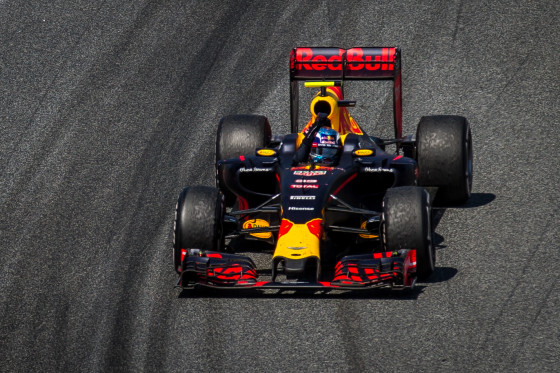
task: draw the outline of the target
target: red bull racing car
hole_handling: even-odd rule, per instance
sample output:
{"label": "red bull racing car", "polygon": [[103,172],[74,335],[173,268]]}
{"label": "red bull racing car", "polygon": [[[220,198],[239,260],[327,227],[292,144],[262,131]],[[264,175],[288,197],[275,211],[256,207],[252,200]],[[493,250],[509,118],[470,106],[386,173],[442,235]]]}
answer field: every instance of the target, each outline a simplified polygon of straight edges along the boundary
{"label": "red bull racing car", "polygon": [[[444,205],[464,203],[470,197],[472,181],[472,140],[468,120],[459,116],[429,116],[421,118],[415,135],[402,136],[401,71],[400,49],[395,47],[354,48],[349,49],[315,47],[293,49],[290,60],[291,134],[273,137],[267,117],[255,115],[234,115],[224,117],[219,124],[216,143],[216,187],[197,186],[187,187],[179,195],[174,224],[173,264],[179,275],[178,286],[184,288],[197,286],[230,289],[327,289],[412,288],[417,280],[427,278],[435,269],[435,250],[432,242],[431,199],[426,187],[436,192],[435,200]],[[393,81],[394,139],[381,139],[367,135],[351,116],[348,109],[356,104],[344,97],[344,82],[348,80],[373,80],[388,79]],[[310,103],[311,118],[300,132],[298,125],[299,87],[302,81],[308,87],[320,90]],[[260,241],[258,249],[271,254],[268,268],[258,268],[247,252],[254,241]],[[394,152],[385,151],[388,145],[395,148]]]}

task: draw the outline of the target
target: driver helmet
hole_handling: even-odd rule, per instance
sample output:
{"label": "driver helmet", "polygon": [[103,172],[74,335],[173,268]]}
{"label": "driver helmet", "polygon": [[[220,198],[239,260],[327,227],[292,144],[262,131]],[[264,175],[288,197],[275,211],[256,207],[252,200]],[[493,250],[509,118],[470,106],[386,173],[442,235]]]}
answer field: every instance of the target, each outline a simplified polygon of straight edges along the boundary
{"label": "driver helmet", "polygon": [[315,136],[310,153],[310,159],[315,163],[330,166],[338,162],[342,148],[341,138],[337,131],[328,127],[321,127]]}

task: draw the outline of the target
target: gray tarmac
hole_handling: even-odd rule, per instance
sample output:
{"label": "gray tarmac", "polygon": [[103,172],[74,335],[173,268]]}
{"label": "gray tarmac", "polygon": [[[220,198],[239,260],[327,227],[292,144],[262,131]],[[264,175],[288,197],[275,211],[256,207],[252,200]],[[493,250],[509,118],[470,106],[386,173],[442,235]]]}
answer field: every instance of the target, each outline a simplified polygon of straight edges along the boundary
{"label": "gray tarmac", "polygon": [[[316,1],[281,2],[271,1],[20,1],[0,1],[0,372],[50,371],[305,372],[530,372],[557,372],[560,359],[559,209],[560,85],[560,4],[556,1]],[[176,198],[184,185],[213,184],[214,139],[219,120],[225,114],[252,113],[267,115],[276,134],[289,132],[288,56],[294,46],[394,46],[402,47],[404,132],[413,134],[422,115],[449,114],[465,115],[472,125],[475,169],[473,197],[466,206],[439,211],[436,233],[438,267],[433,276],[410,293],[371,292],[366,294],[285,295],[206,294],[196,297],[173,288],[177,278],[171,265],[172,221]],[[359,101],[352,115],[371,135],[392,136],[390,86],[356,83],[347,87],[347,98]]]}

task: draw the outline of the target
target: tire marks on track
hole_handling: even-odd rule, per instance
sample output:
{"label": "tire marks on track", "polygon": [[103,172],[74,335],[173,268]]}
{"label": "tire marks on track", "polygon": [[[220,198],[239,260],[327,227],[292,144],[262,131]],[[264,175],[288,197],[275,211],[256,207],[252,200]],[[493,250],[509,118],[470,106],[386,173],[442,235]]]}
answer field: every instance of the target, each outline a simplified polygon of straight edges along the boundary
{"label": "tire marks on track", "polygon": [[[557,271],[546,264],[560,262],[560,255],[550,256],[550,242],[558,242],[559,237],[558,232],[551,229],[554,223],[554,219],[551,215],[547,225],[543,227],[532,248],[527,251],[526,261],[516,277],[515,283],[509,285],[510,290],[504,298],[495,314],[482,335],[476,350],[477,361],[491,362],[488,367],[493,370],[499,370],[505,367],[506,370],[515,371],[520,365],[519,359],[523,357],[524,347],[528,340],[534,336],[534,326],[543,315],[543,309],[548,306],[547,303],[558,283],[560,276]],[[532,279],[535,274],[551,279],[545,288],[536,287]],[[520,313],[524,313],[523,322],[516,316]],[[531,299],[531,304],[525,304],[524,299]],[[507,340],[502,339],[504,334],[509,335]],[[548,353],[551,353],[555,348],[551,346]]]}

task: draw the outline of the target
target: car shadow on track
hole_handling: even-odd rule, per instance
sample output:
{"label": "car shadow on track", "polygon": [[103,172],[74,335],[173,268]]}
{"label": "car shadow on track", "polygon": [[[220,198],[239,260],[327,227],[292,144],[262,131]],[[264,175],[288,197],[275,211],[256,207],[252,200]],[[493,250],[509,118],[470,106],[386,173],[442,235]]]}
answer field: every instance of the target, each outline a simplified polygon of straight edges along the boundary
{"label": "car shadow on track", "polygon": [[[444,249],[447,247],[444,243],[445,241],[444,237],[436,232],[435,231],[447,209],[463,209],[480,207],[491,203],[496,197],[496,195],[491,193],[473,193],[465,205],[445,207],[438,207],[437,202],[434,205],[432,212],[432,229],[434,230],[433,237],[433,244],[436,250]],[[426,283],[436,283],[448,281],[455,276],[458,272],[457,268],[445,267],[436,267],[435,271],[429,278],[424,281]]]}
{"label": "car shadow on track", "polygon": [[433,273],[427,279],[422,282],[427,283],[437,283],[449,281],[451,279],[458,273],[458,269],[451,267],[436,267]]}
{"label": "car shadow on track", "polygon": [[471,208],[480,207],[491,203],[496,197],[496,195],[491,193],[473,193],[470,198],[465,205],[459,207],[466,208]]}
{"label": "car shadow on track", "polygon": [[464,209],[481,207],[491,203],[496,197],[496,195],[491,193],[473,193],[467,202],[463,205],[453,206],[449,206],[443,207],[438,205],[437,201],[433,202],[432,212],[433,210],[432,219],[432,227],[435,229],[439,223],[444,214],[447,209]]}
{"label": "car shadow on track", "polygon": [[384,299],[407,300],[416,300],[426,286],[420,285],[416,285],[413,289],[403,290],[369,289],[364,289],[353,291],[343,291],[337,290],[323,291],[301,290],[278,291],[274,290],[234,290],[198,289],[186,289],[182,290],[178,297],[179,299],[204,298],[237,299],[243,298],[246,299],[252,298],[269,299],[277,298],[282,299]]}
{"label": "car shadow on track", "polygon": [[479,207],[484,206],[492,202],[496,197],[496,195],[491,193],[473,193],[468,201],[464,205],[443,207],[438,207],[437,202],[433,205],[432,212],[432,228],[434,231],[433,239],[433,243],[437,250],[442,249],[446,247],[443,243],[445,239],[435,231],[445,213],[449,209],[462,209],[475,208]]}
{"label": "car shadow on track", "polygon": [[472,193],[470,198],[465,204],[456,206],[442,207],[438,205],[437,199],[434,201],[433,206],[434,210],[444,210],[448,208],[454,209],[458,209],[473,208],[480,207],[491,203],[496,197],[496,195],[492,193]]}

